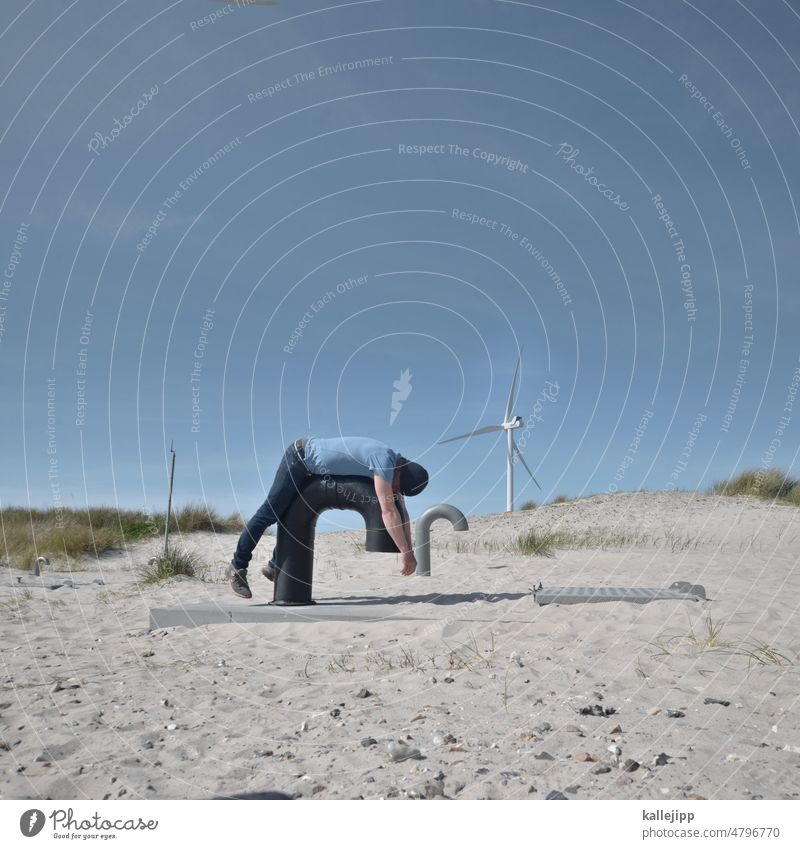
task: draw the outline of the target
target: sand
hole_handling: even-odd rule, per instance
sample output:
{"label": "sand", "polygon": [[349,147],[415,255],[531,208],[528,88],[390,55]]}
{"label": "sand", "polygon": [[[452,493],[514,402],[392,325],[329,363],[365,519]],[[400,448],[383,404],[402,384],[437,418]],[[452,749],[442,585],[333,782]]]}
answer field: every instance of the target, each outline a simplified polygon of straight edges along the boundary
{"label": "sand", "polygon": [[[175,579],[156,585],[141,584],[136,571],[160,545],[146,541],[64,572],[65,564],[54,563],[44,577],[69,577],[82,586],[20,591],[9,586],[21,572],[2,575],[0,636],[3,660],[0,710],[0,797],[57,799],[200,798],[269,790],[310,798],[545,799],[553,790],[575,799],[791,799],[800,796],[800,622],[798,618],[800,510],[749,499],[676,492],[605,495],[514,514],[470,517],[470,532],[455,533],[442,521],[433,526],[432,577],[402,578],[396,556],[364,553],[361,531],[318,535],[315,571],[315,598],[387,601],[424,620],[227,625],[147,631],[149,608],[229,598],[224,573],[236,536],[194,532],[180,541],[210,564],[205,580]],[[710,600],[537,606],[529,590],[533,585],[666,586],[677,579],[705,585]],[[530,528],[592,532],[594,547],[557,551],[551,559],[511,553],[509,542]],[[258,572],[273,547],[263,540],[250,573],[255,603],[271,599],[272,586]],[[400,740],[420,755],[392,762],[386,747]]]}

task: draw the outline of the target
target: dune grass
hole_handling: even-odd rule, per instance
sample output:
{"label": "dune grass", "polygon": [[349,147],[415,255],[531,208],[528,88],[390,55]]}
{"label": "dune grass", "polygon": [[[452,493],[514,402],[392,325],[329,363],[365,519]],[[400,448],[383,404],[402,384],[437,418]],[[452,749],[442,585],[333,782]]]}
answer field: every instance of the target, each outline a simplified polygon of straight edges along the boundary
{"label": "dune grass", "polygon": [[539,505],[536,501],[528,500],[523,503],[520,508],[523,511],[527,511],[537,509]]}
{"label": "dune grass", "polygon": [[531,529],[517,536],[511,544],[511,550],[515,553],[527,556],[553,557],[556,549],[574,550],[585,549],[605,550],[610,549],[623,549],[635,546],[656,548],[676,552],[696,549],[701,542],[700,537],[688,534],[683,535],[667,531],[662,534],[652,534],[640,532],[599,529],[595,531],[551,530]]}
{"label": "dune grass", "polygon": [[535,529],[531,529],[522,534],[518,535],[512,544],[512,550],[516,553],[528,556],[535,556],[552,557],[554,553],[553,549],[556,547],[556,541],[557,533],[552,531],[543,531]]}
{"label": "dune grass", "polygon": [[[164,534],[165,513],[152,514],[142,510],[124,510],[113,507],[100,506],[81,510],[63,508],[59,510],[52,508],[47,510],[10,507],[0,509],[0,564],[22,569],[30,569],[36,557],[46,555],[57,565],[65,562],[75,569],[75,562],[96,557],[107,551],[124,548],[126,544]],[[201,530],[220,532],[238,532],[244,527],[240,516],[222,517],[214,507],[200,504],[189,504],[173,512],[169,529],[185,533]]]}
{"label": "dune grass", "polygon": [[786,650],[781,650],[761,639],[732,639],[723,637],[723,632],[728,624],[726,620],[714,620],[709,614],[701,622],[689,623],[687,631],[664,633],[650,643],[652,656],[657,657],[685,654],[693,657],[701,654],[712,653],[746,659],[748,670],[755,666],[792,666],[797,664],[800,658]]}
{"label": "dune grass", "polygon": [[761,469],[749,469],[730,479],[716,482],[711,488],[711,494],[731,496],[752,496],[767,500],[793,504],[800,506],[800,481],[782,470],[778,469],[765,470]]}

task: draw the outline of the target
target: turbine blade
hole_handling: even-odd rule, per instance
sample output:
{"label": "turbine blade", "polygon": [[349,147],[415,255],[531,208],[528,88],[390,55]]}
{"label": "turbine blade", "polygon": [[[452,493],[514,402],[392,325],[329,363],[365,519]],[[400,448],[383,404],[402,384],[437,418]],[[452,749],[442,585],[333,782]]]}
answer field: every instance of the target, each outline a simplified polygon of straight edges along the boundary
{"label": "turbine blade", "polygon": [[541,491],[541,487],[536,480],[532,472],[528,466],[522,454],[515,441],[513,441],[513,435],[512,440],[513,450],[516,455],[519,459],[522,464],[531,477],[534,482]]}
{"label": "turbine blade", "polygon": [[502,425],[495,425],[491,426],[487,426],[465,434],[448,438],[437,443],[437,444],[441,444],[482,434],[491,432],[500,431],[504,429]]}
{"label": "turbine blade", "polygon": [[520,350],[511,387],[509,394],[505,411],[504,421],[509,421],[513,404],[515,400],[516,392],[521,360],[522,348]]}

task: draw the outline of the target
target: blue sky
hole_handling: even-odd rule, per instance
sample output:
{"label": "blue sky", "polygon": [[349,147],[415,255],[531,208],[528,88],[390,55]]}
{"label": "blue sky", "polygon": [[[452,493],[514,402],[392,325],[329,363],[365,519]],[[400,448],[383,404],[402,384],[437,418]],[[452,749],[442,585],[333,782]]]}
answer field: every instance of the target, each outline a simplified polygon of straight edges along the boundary
{"label": "blue sky", "polygon": [[[445,500],[472,514],[499,511],[506,504],[503,444],[493,434],[439,447],[437,440],[499,421],[520,349],[523,369],[515,412],[525,419],[525,455],[544,491],[517,476],[517,500],[620,490],[702,487],[744,467],[798,468],[798,236],[800,6],[793,2],[566,2],[542,6],[526,2],[286,2],[242,8],[202,0],[114,2],[6,0],[0,30],[2,121],[0,188],[0,352],[4,426],[2,504],[106,504],[163,509],[169,441],[179,453],[175,497],[250,514],[262,500],[284,446],[297,435],[367,434],[428,466],[432,482],[411,513]],[[409,369],[411,390],[391,425],[393,384]]]}

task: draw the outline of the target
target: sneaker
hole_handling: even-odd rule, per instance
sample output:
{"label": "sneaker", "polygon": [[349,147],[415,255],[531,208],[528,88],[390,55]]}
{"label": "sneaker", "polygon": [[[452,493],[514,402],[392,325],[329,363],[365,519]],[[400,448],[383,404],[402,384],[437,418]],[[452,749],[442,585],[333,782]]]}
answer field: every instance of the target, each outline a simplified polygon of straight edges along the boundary
{"label": "sneaker", "polygon": [[271,560],[267,565],[262,568],[261,572],[269,581],[273,582],[275,581],[276,573],[275,566]]}
{"label": "sneaker", "polygon": [[246,573],[246,569],[236,569],[232,564],[229,568],[229,573],[230,585],[236,595],[246,599],[252,598],[252,594],[247,581]]}

